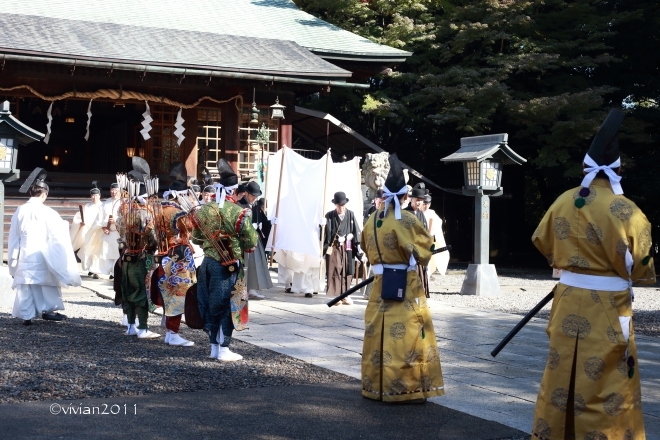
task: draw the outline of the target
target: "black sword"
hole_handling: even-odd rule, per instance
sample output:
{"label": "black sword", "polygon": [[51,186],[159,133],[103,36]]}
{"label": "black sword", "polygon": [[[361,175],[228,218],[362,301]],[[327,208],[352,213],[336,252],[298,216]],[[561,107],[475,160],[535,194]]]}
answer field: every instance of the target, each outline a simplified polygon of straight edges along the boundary
{"label": "black sword", "polygon": [[[327,303],[328,307],[332,307],[337,303],[367,285],[374,281],[374,276],[371,276],[362,282],[344,292]],[[452,249],[451,244],[446,246],[435,250],[431,254],[435,254],[450,250]]]}
{"label": "black sword", "polygon": [[499,353],[528,322],[531,318],[535,316],[546,304],[552,300],[554,296],[554,292],[550,292],[547,296],[542,299],[536,306],[527,313],[524,317],[509,333],[496,347],[491,353],[490,353],[492,357],[496,357]]}

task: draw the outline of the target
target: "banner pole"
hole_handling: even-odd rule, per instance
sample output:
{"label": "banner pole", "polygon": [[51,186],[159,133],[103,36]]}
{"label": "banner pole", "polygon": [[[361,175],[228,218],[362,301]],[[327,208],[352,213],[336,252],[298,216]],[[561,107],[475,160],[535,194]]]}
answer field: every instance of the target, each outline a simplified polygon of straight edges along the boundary
{"label": "banner pole", "polygon": [[[327,150],[326,159],[325,176],[323,196],[323,202],[322,215],[324,219],[327,207],[327,194],[328,174],[329,162],[331,158],[331,154],[330,149]],[[324,256],[323,247],[325,236],[325,225],[321,227],[320,250],[320,254],[321,262],[319,270],[319,281],[323,278],[322,276]]]}
{"label": "banner pole", "polygon": [[282,150],[282,157],[280,171],[278,187],[278,192],[276,206],[275,216],[276,222],[274,225],[273,233],[273,237],[271,245],[271,254],[270,259],[269,266],[272,267],[275,247],[276,234],[277,230],[280,203],[281,189],[284,165],[285,161],[285,152],[288,147],[285,145],[283,145]]}

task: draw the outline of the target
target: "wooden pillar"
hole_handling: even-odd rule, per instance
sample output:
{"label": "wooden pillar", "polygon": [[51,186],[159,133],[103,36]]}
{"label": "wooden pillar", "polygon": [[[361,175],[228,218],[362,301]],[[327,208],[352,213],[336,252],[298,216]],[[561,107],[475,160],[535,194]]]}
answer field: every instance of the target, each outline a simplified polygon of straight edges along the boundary
{"label": "wooden pillar", "polygon": [[184,109],[182,112],[182,116],[185,120],[184,125],[184,134],[185,138],[181,146],[182,150],[181,160],[185,164],[186,170],[188,176],[197,176],[197,164],[198,160],[197,143],[197,128],[198,121],[197,108],[193,108],[191,109]]}
{"label": "wooden pillar", "polygon": [[222,126],[221,130],[222,134],[222,141],[223,145],[222,156],[227,160],[234,170],[237,170],[240,144],[239,132],[240,122],[240,115],[233,100],[224,104],[222,110]]}
{"label": "wooden pillar", "polygon": [[293,134],[292,125],[293,103],[285,109],[285,119],[280,120],[280,124],[279,143],[278,148],[282,148],[283,144],[291,148],[293,147],[293,139],[292,141]]}

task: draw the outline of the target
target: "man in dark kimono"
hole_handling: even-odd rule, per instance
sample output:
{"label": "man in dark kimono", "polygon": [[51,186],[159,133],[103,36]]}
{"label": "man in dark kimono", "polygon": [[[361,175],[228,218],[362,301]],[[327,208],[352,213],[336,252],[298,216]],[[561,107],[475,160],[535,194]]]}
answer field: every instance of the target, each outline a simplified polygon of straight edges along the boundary
{"label": "man in dark kimono", "polygon": [[[344,192],[336,192],[332,201],[336,208],[325,215],[326,225],[325,223],[324,252],[326,257],[327,279],[327,285],[326,294],[333,297],[337,296],[349,288],[355,272],[354,255],[361,259],[361,252],[358,247],[360,239],[358,228],[354,213],[344,207],[348,201]],[[348,297],[341,301],[345,304],[352,304],[352,300]],[[311,294],[306,294],[305,297],[311,297]]]}
{"label": "man in dark kimono", "polygon": [[[425,216],[421,208],[426,196],[430,194],[423,183],[418,183],[413,188],[410,195],[411,199],[409,206],[405,210],[412,212],[421,222],[426,230],[428,231],[428,224]],[[417,265],[417,270],[427,298],[430,297],[429,292],[428,267],[420,264]]]}
{"label": "man in dark kimono", "polygon": [[264,249],[262,242],[263,235],[262,230],[262,226],[259,220],[261,211],[257,203],[257,199],[262,193],[258,183],[252,181],[244,186],[246,192],[243,198],[236,203],[243,208],[249,208],[251,211],[251,222],[259,237],[255,251],[250,253],[245,253],[245,267],[247,271],[247,286],[249,299],[265,299],[264,295],[260,294],[258,290],[265,289],[269,289],[273,287],[269,272]]}

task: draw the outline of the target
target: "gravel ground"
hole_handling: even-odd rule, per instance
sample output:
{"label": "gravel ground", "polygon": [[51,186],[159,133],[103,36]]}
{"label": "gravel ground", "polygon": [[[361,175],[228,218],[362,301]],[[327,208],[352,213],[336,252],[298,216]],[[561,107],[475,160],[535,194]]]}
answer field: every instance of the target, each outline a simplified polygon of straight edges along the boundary
{"label": "gravel ground", "polygon": [[238,340],[232,341],[232,349],[244,356],[244,361],[224,363],[208,358],[209,350],[208,336],[198,330],[190,330],[182,323],[181,336],[196,342],[194,347],[174,347],[163,344],[165,329],[160,327],[160,316],[150,315],[149,328],[164,336],[155,340],[142,340],[124,335],[125,327],[119,325],[122,314],[121,309],[91,292],[81,292],[71,296],[65,295],[65,313],[69,318],[66,322],[58,323],[34,319],[32,326],[23,326],[21,320],[11,317],[10,308],[0,308],[0,344],[2,351],[0,358],[0,403],[11,403],[46,400],[137,395],[155,393],[292,385],[353,380],[351,378]]}
{"label": "gravel ground", "polygon": [[[444,277],[437,274],[432,276],[430,287],[433,299],[438,300],[450,306],[472,307],[481,310],[491,310],[515,314],[524,315],[551,291],[558,280],[551,278],[551,270],[544,271],[532,270],[498,270],[498,277],[503,294],[499,297],[488,297],[466,296],[459,294],[463,280],[465,271],[449,269]],[[651,336],[660,336],[660,288],[657,286],[634,287],[635,299],[633,303],[634,317],[634,328],[636,332]],[[549,315],[551,302],[540,311],[537,317],[547,319]]]}

